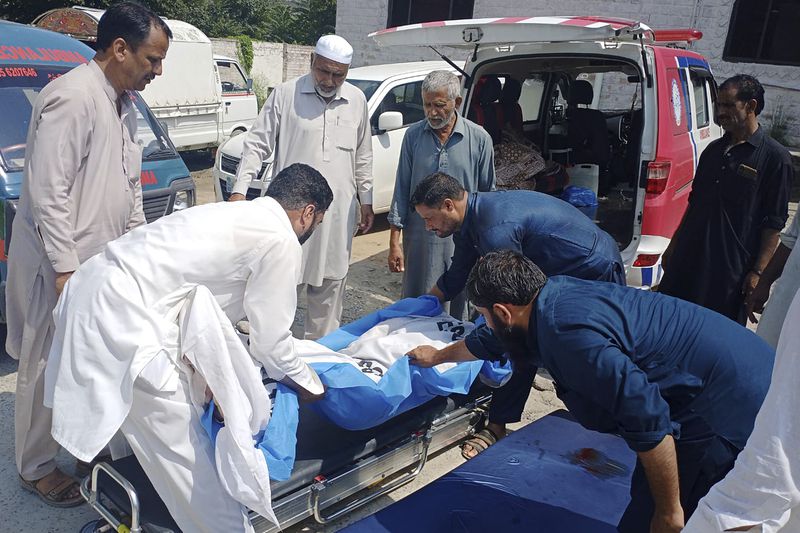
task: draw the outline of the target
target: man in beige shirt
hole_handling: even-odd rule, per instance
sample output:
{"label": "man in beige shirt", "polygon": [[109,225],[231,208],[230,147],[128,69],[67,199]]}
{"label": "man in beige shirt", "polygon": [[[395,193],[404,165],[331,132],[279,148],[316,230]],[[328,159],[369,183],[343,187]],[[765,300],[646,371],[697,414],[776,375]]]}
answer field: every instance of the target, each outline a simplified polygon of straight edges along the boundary
{"label": "man in beige shirt", "polygon": [[318,170],[326,179],[334,193],[333,202],[324,221],[313,235],[303,246],[303,273],[300,288],[307,291],[307,306],[305,318],[305,338],[316,339],[339,327],[353,236],[357,223],[357,203],[361,203],[361,231],[365,233],[371,228],[374,217],[372,209],[372,145],[366,98],[359,89],[345,81],[352,56],[353,49],[342,37],[327,35],[317,40],[310,74],[279,85],[273,90],[244,142],[243,154],[230,200],[243,200],[252,179],[256,177],[266,159],[274,153],[274,173],[294,163],[305,163]]}
{"label": "man in beige shirt", "polygon": [[52,312],[65,283],[80,264],[103,249],[106,243],[145,221],[140,180],[141,150],[136,141],[136,110],[128,91],[141,90],[161,72],[161,63],[166,55],[171,34],[165,23],[146,7],[130,2],[120,2],[105,12],[98,25],[97,53],[94,59],[45,86],[34,104],[28,135],[23,185],[13,226],[8,263],[7,315],[8,325],[6,352],[19,360],[15,408],[15,441],[17,466],[22,486],[50,505],[64,508],[82,503],[77,482],[57,468],[54,459],[60,448],[50,434],[52,412],[43,405],[44,369],[53,334]]}

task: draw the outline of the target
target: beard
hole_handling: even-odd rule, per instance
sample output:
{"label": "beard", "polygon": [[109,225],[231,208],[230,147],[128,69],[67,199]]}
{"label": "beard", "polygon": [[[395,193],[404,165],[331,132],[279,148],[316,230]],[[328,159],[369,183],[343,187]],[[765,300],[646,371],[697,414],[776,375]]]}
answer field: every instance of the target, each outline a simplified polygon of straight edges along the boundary
{"label": "beard", "polygon": [[505,323],[492,311],[490,311],[493,323],[497,329],[493,329],[493,333],[501,342],[507,351],[513,366],[531,364],[532,356],[527,345],[527,333],[521,326],[511,326]]}
{"label": "beard", "polygon": [[336,90],[335,86],[332,90],[327,91],[322,88],[321,86],[317,85],[315,85],[315,90],[319,96],[323,97],[324,98],[330,98],[336,95]]}
{"label": "beard", "polygon": [[315,227],[313,226],[312,226],[302,234],[298,236],[298,240],[301,245],[303,245],[312,235],[314,231]]}
{"label": "beard", "polygon": [[439,130],[444,128],[451,122],[455,112],[454,108],[446,117],[441,119],[437,118],[433,118],[427,117],[426,118],[430,127],[435,130]]}

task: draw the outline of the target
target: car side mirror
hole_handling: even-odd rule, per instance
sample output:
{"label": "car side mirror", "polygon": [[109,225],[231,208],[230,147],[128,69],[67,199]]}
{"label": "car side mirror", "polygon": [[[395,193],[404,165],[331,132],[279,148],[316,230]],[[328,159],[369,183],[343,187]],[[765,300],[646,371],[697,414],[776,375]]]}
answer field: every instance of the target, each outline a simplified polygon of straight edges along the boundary
{"label": "car side mirror", "polygon": [[390,131],[399,129],[403,127],[403,117],[402,113],[395,111],[386,111],[379,116],[378,125],[379,133],[384,133]]}
{"label": "car side mirror", "polygon": [[246,81],[246,87],[248,91],[252,91],[253,89],[253,79],[251,78],[247,78]]}

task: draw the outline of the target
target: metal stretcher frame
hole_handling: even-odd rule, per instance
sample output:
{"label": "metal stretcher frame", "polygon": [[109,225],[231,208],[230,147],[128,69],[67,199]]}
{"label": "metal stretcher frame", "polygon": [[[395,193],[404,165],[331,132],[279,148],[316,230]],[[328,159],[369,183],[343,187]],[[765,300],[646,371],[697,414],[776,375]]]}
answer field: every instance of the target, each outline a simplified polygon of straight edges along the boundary
{"label": "metal stretcher frame", "polygon": [[[439,414],[427,424],[340,468],[316,476],[310,484],[304,484],[285,493],[273,491],[273,509],[280,523],[280,528],[254,512],[250,512],[250,520],[256,533],[270,533],[279,531],[312,516],[321,524],[332,521],[358,509],[381,496],[413,480],[423,469],[429,456],[447,448],[475,433],[485,421],[490,396],[486,387],[478,385],[453,409]],[[149,519],[135,479],[127,479],[111,465],[99,462],[81,485],[81,494],[102,518],[91,531],[109,531],[140,533],[174,531],[174,526],[170,527]],[[331,507],[354,495],[358,495],[339,510],[330,511]],[[432,401],[414,410],[423,412],[436,401]],[[373,489],[363,495],[358,494],[368,488]]]}

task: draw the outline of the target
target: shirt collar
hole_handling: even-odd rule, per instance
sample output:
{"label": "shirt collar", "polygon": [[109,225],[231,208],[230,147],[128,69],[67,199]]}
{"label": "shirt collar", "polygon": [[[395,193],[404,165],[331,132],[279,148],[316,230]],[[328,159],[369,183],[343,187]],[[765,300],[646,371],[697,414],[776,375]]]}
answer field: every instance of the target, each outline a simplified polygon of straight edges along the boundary
{"label": "shirt collar", "polygon": [[[302,77],[300,81],[300,92],[304,94],[314,94],[322,100],[325,101],[316,91],[313,75],[310,73]],[[347,101],[346,97],[342,95],[342,88],[344,84],[343,84],[336,88],[335,95],[331,102],[341,99]]]}
{"label": "shirt collar", "polygon": [[[90,70],[102,87],[110,101],[116,106],[118,99],[117,93],[116,91],[97,62],[93,60],[89,60],[88,66]],[[120,94],[120,101],[124,104],[125,100],[121,98]],[[126,90],[123,95],[127,93]]]}
{"label": "shirt collar", "polygon": [[[749,144],[757,149],[764,142],[765,134],[762,127],[759,125],[755,132],[742,144]],[[726,133],[725,132],[724,136],[724,146],[730,146],[730,134]]]}
{"label": "shirt collar", "polygon": [[468,200],[463,221],[459,230],[459,234],[472,237],[472,219],[477,206],[477,193],[468,193]]}

